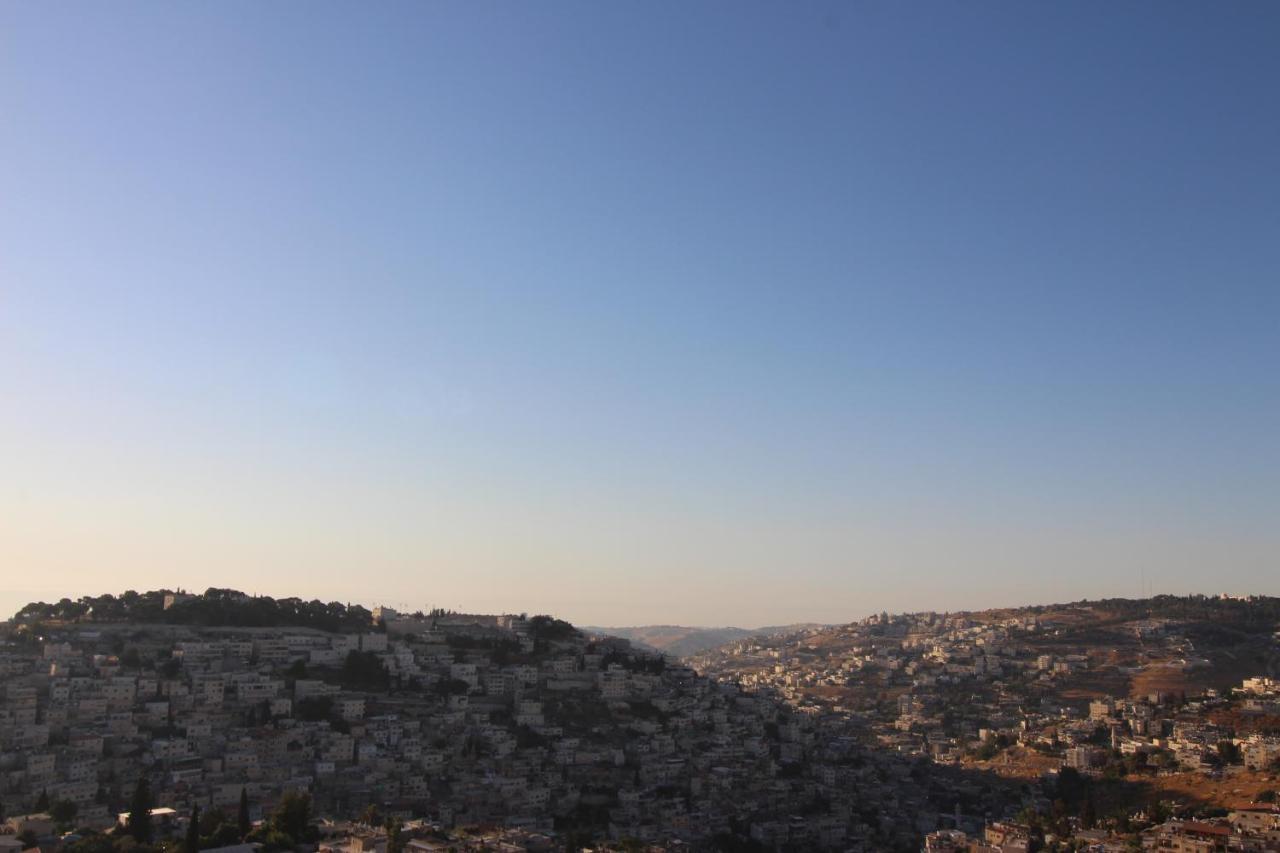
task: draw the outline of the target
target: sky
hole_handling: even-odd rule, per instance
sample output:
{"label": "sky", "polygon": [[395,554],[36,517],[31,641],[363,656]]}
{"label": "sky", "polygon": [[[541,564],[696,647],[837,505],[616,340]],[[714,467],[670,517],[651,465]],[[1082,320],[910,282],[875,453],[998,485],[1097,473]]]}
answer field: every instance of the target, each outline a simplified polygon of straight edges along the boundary
{"label": "sky", "polygon": [[134,589],[231,587],[254,593],[482,612],[543,612],[594,625],[844,622],[878,611],[952,610],[1163,592],[1280,593],[1280,5],[1262,2],[902,3],[252,3],[0,4],[0,613],[30,601]]}

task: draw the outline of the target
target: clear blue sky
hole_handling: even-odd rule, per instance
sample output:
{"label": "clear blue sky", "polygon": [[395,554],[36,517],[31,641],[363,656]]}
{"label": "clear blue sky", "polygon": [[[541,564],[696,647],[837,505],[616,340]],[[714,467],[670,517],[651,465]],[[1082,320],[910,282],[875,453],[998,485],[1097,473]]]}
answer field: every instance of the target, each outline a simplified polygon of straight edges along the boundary
{"label": "clear blue sky", "polygon": [[883,609],[953,609],[1165,590],[1280,594],[1280,5],[1268,3],[75,3],[0,6],[0,610],[32,599],[166,585],[489,610],[545,611],[595,624],[839,622]]}

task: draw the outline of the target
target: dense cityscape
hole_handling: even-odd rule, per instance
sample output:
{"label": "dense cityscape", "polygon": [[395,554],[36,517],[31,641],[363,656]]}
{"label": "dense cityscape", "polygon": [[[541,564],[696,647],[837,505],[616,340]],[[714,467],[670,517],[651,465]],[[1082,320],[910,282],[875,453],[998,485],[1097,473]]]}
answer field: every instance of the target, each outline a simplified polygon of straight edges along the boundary
{"label": "dense cityscape", "polygon": [[480,849],[577,850],[1177,850],[1279,850],[1280,686],[1275,680],[1280,599],[1164,598],[965,613],[880,614],[851,624],[753,636],[680,659],[601,633],[587,634],[548,616],[414,613],[211,590],[201,595],[162,591],[28,605],[5,627],[0,704],[0,850],[93,853],[149,848],[227,853],[292,849],[353,853]]}

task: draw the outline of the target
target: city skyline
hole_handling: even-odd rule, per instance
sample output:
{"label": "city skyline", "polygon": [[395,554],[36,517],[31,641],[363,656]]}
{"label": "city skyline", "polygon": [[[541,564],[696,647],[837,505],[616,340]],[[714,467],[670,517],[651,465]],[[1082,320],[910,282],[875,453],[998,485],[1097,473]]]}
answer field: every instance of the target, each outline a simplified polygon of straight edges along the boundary
{"label": "city skyline", "polygon": [[141,4],[125,7],[10,5],[0,11],[0,235],[0,607],[6,617],[28,600],[135,589],[223,587],[334,600],[438,603],[478,611],[544,612],[588,624],[755,625],[851,621],[869,613],[960,609],[1166,592],[1280,594],[1280,287],[1280,113],[1274,106],[1280,10],[1264,4],[861,6],[527,7]]}

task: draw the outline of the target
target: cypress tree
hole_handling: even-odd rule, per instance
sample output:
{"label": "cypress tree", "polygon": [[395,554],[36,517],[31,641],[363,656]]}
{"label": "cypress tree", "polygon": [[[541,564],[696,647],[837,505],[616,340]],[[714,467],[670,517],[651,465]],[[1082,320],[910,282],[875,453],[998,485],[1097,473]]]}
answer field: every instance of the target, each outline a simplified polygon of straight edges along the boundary
{"label": "cypress tree", "polygon": [[199,828],[200,810],[198,805],[193,805],[190,821],[187,831],[185,844],[184,853],[198,853],[200,846],[200,832]]}
{"label": "cypress tree", "polygon": [[1083,805],[1080,817],[1082,826],[1087,829],[1092,829],[1097,822],[1096,807],[1094,803],[1092,792],[1086,799]]}
{"label": "cypress tree", "polygon": [[151,842],[153,837],[153,830],[150,812],[154,805],[147,778],[140,777],[130,802],[129,819],[126,827],[129,834],[138,842],[142,844],[147,844]]}
{"label": "cypress tree", "polygon": [[248,798],[246,788],[242,787],[240,795],[238,814],[237,819],[238,829],[242,840],[249,835],[252,829],[252,824],[250,819]]}

